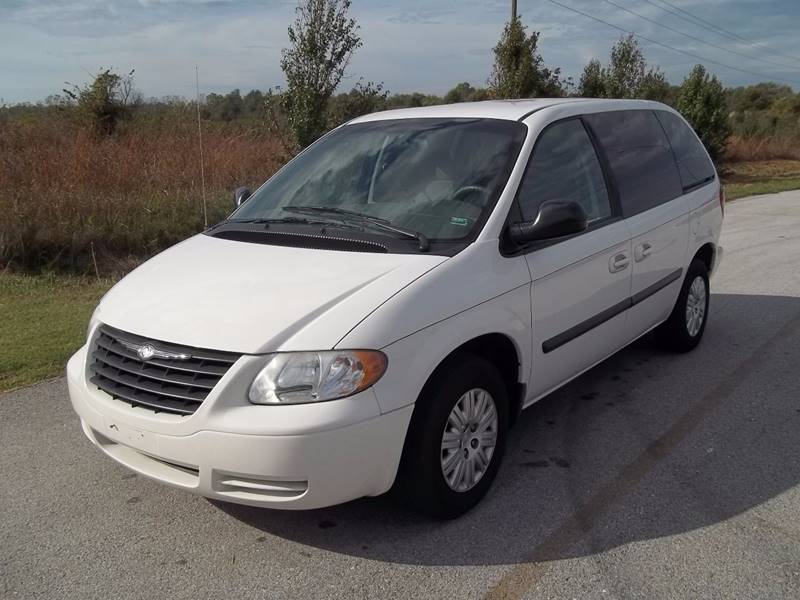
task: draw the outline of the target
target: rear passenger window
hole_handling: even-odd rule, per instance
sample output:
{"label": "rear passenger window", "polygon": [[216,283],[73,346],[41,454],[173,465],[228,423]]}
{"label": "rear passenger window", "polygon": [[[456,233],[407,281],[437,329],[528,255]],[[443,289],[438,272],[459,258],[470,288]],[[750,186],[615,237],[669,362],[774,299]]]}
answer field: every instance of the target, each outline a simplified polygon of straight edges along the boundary
{"label": "rear passenger window", "polygon": [[714,179],[715,173],[713,165],[704,148],[688,125],[675,114],[664,111],[659,111],[655,113],[666,133],[678,163],[680,177],[684,191],[697,187]]}
{"label": "rear passenger window", "polygon": [[518,191],[519,205],[524,221],[535,220],[542,202],[550,200],[566,200],[576,202],[583,207],[590,222],[611,215],[611,208],[603,173],[589,136],[580,119],[572,119],[551,125],[543,132],[538,140]]}
{"label": "rear passenger window", "polygon": [[651,110],[631,110],[599,113],[586,116],[586,120],[594,131],[607,155],[619,193],[624,216],[634,215],[674,199],[682,194],[682,186],[677,167],[670,145],[659,122]]}

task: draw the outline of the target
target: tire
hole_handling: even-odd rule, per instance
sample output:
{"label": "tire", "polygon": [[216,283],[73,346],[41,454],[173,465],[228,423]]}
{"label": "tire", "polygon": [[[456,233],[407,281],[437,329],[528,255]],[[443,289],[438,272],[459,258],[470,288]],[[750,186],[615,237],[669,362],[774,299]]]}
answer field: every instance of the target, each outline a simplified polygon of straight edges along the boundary
{"label": "tire", "polygon": [[[504,381],[497,369],[485,359],[469,354],[461,354],[445,362],[426,385],[417,401],[407,435],[396,486],[402,500],[417,510],[435,518],[450,519],[461,515],[473,507],[485,496],[497,473],[504,454],[508,421],[508,395]],[[451,415],[458,404],[461,410],[468,408],[468,401],[478,408],[473,411],[469,431],[456,432]],[[490,417],[491,410],[480,411],[479,407],[487,407],[490,399],[494,406],[494,418]],[[488,442],[493,428],[496,435],[493,449],[489,452]],[[446,433],[451,448],[443,449]],[[484,415],[482,420],[475,417],[479,412]],[[480,435],[482,439],[476,448],[475,443]],[[445,476],[445,468],[449,468],[449,478]],[[469,470],[467,463],[472,463],[473,472]]]}
{"label": "tire", "polygon": [[[655,333],[656,339],[662,347],[677,352],[687,352],[695,348],[699,343],[703,335],[708,318],[710,294],[708,271],[704,262],[696,258],[690,265],[674,308],[668,319],[656,328]],[[698,298],[698,291],[702,291],[703,298]],[[690,315],[691,310],[694,316]]]}

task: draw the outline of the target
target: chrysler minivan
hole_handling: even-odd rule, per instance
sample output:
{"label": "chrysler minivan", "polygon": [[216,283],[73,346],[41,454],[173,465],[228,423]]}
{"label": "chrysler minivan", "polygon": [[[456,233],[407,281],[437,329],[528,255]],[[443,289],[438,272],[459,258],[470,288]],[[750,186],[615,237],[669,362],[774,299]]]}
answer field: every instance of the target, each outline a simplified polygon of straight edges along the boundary
{"label": "chrysler minivan", "polygon": [[108,291],[91,318],[87,342],[67,364],[69,396],[87,437],[108,456],[139,474],[214,499],[270,508],[311,509],[396,490],[413,506],[441,518],[459,515],[481,500],[497,475],[510,430],[520,411],[651,330],[656,340],[677,351],[690,351],[702,338],[709,311],[709,277],[719,263],[724,198],[715,169],[699,139],[679,114],[662,104],[648,101],[540,99],[484,102],[387,111],[358,118],[335,129],[302,152],[253,193],[240,187],[231,217],[146,261]]}

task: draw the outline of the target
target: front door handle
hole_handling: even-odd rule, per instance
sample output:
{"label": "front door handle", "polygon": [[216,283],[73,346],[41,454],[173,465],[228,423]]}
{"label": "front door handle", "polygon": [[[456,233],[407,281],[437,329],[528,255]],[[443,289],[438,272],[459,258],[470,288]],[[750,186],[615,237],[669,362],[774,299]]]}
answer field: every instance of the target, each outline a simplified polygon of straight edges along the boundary
{"label": "front door handle", "polygon": [[629,264],[629,258],[627,254],[623,252],[615,255],[610,258],[609,263],[609,271],[612,273],[616,273],[621,271],[627,268]]}
{"label": "front door handle", "polygon": [[652,244],[648,242],[644,242],[635,248],[634,255],[635,261],[638,262],[642,261],[650,255],[652,250]]}

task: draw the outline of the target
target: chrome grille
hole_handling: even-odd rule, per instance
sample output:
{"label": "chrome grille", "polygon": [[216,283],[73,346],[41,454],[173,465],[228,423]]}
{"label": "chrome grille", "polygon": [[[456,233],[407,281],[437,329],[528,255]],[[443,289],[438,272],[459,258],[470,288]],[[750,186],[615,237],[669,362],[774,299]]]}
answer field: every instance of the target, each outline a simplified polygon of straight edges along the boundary
{"label": "chrome grille", "polygon": [[[115,329],[106,325],[101,325],[96,336],[90,362],[91,382],[114,398],[132,405],[147,408],[155,411],[188,415],[193,413],[240,355],[233,353],[201,349],[152,340]],[[157,355],[144,361],[133,348],[149,345],[155,350],[168,355],[186,355],[186,359],[162,358]]]}

